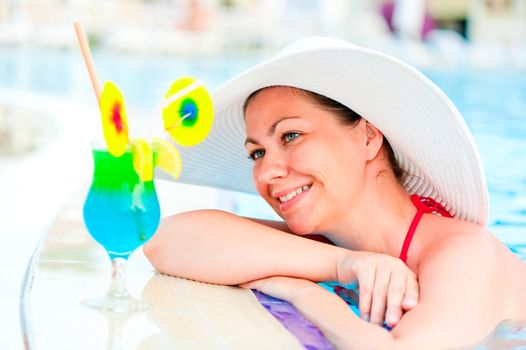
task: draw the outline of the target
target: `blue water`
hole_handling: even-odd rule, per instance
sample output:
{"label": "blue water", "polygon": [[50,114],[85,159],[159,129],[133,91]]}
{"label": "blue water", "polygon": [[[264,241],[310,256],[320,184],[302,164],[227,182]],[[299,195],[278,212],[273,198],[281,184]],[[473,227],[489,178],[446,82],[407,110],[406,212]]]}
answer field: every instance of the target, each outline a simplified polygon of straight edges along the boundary
{"label": "blue water", "polygon": [[[232,76],[241,69],[247,68],[258,61],[258,57],[247,58],[231,57],[189,57],[183,58],[160,54],[154,56],[140,53],[116,53],[94,49],[93,56],[100,81],[113,80],[124,93],[127,104],[135,107],[146,108],[152,108],[158,105],[173,81],[177,78],[184,76],[193,76],[204,80],[207,87],[212,89],[224,81],[228,77]],[[42,49],[22,47],[0,47],[0,87],[26,89],[34,91],[68,96],[75,95],[92,99],[93,95],[87,72],[80,51]]]}
{"label": "blue water", "polygon": [[[526,158],[523,153],[526,148],[526,72],[499,70],[427,70],[423,72],[440,86],[459,108],[473,134],[481,155],[488,182],[490,197],[490,215],[489,228],[526,262]],[[229,77],[261,60],[262,56],[238,57],[178,57],[165,55],[121,54],[94,50],[94,57],[101,81],[112,79],[124,92],[128,105],[147,109],[156,107],[174,79],[181,76],[189,75],[201,78],[209,88],[213,89]],[[58,95],[68,98],[78,98],[93,101],[93,95],[81,56],[78,51],[52,50],[18,47],[0,47],[0,88],[14,88]],[[491,348],[491,344],[512,342],[516,339],[526,340],[526,327],[525,323],[511,324],[504,322],[476,348],[482,349]],[[245,215],[268,214],[269,210],[258,207],[260,202],[240,197],[238,210]],[[133,250],[136,242],[132,246],[116,249],[122,251]]]}
{"label": "blue water", "polygon": [[[526,148],[526,72],[508,70],[425,70],[424,73],[440,86],[459,108],[473,134],[481,154],[490,192],[490,215],[489,228],[526,261],[526,158],[523,153]],[[212,90],[228,78],[261,60],[262,56],[228,57],[179,57],[159,54],[155,55],[101,51],[94,50],[94,57],[101,81],[110,79],[117,83],[124,93],[128,105],[149,109],[155,108],[174,79],[186,75],[198,77]],[[78,51],[41,49],[22,47],[0,47],[0,87],[8,87],[62,95],[66,98],[73,96],[92,100],[93,98],[83,60]],[[255,207],[249,208],[251,201],[243,202],[245,214],[268,212]]]}
{"label": "blue water", "polygon": [[489,229],[500,237],[514,251],[526,261],[526,157],[523,152],[526,148],[526,71],[498,71],[488,70],[486,71],[430,71],[424,72],[447,93],[462,113],[473,134],[481,155],[488,183],[490,198],[490,214]]}

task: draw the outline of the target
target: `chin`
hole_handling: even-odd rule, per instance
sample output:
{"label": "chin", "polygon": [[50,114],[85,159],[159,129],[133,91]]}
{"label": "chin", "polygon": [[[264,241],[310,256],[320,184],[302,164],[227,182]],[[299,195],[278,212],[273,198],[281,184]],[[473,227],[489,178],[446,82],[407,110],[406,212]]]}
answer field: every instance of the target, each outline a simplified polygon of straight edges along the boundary
{"label": "chin", "polygon": [[307,220],[303,220],[298,218],[294,218],[293,220],[287,220],[286,216],[281,213],[279,209],[271,205],[276,214],[285,222],[292,233],[301,236],[311,234],[315,231],[311,224]]}
{"label": "chin", "polygon": [[314,230],[310,227],[304,222],[286,222],[289,228],[294,234],[299,235],[301,236],[306,235],[313,233]]}

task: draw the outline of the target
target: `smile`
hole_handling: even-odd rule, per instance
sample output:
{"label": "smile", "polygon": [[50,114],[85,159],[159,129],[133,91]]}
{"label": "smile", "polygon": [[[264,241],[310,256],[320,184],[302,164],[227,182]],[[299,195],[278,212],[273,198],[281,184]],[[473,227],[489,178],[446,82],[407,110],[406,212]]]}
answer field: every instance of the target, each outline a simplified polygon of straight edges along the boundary
{"label": "smile", "polygon": [[283,196],[278,197],[281,203],[284,203],[290,200],[296,196],[310,189],[311,185],[305,185],[303,186],[298,188]]}

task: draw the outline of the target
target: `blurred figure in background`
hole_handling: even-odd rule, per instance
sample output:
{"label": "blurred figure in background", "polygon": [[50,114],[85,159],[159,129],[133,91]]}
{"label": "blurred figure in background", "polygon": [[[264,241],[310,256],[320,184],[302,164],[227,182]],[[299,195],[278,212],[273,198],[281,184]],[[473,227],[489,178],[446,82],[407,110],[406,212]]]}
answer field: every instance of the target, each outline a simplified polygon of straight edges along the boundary
{"label": "blurred figure in background", "polygon": [[193,31],[202,31],[208,29],[212,20],[212,12],[207,7],[201,0],[187,0],[185,6],[185,15],[182,21],[178,26],[179,29]]}
{"label": "blurred figure in background", "polygon": [[427,4],[426,0],[388,0],[381,5],[381,12],[389,27],[392,33],[402,38],[417,40],[425,40],[427,36],[436,26],[433,20],[427,10]]}

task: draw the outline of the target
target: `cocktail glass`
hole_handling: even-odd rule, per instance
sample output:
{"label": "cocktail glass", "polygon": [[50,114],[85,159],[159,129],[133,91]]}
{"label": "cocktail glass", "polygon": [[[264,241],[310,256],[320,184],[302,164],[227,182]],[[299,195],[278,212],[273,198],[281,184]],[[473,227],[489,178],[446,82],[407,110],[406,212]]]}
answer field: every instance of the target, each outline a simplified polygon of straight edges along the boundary
{"label": "cocktail glass", "polygon": [[94,163],[94,174],[91,186],[84,204],[83,214],[86,227],[92,237],[105,248],[112,262],[112,277],[110,289],[104,297],[86,301],[83,303],[93,308],[122,312],[136,311],[146,309],[148,304],[131,296],[126,288],[125,279],[125,268],[128,258],[133,251],[148,241],[154,234],[159,224],[160,218],[160,208],[153,180],[142,182],[133,165],[133,157],[129,147],[121,157],[113,157],[105,147],[93,147],[92,152]]}

